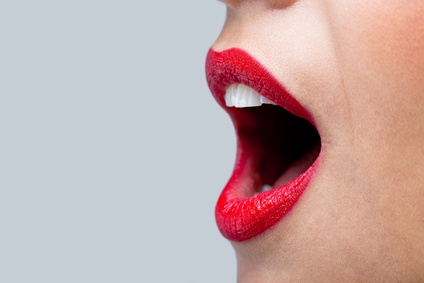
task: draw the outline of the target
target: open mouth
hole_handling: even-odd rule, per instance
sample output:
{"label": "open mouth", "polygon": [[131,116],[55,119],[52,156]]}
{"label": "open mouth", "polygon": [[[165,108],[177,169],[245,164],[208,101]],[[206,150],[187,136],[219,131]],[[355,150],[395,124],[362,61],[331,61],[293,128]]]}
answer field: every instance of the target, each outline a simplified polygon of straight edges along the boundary
{"label": "open mouth", "polygon": [[[243,191],[245,198],[253,195],[286,185],[307,170],[312,165],[319,155],[321,147],[321,141],[318,131],[309,121],[294,115],[280,106],[260,95],[254,90],[246,86],[234,84],[228,88],[225,97],[227,107],[236,107],[229,111],[237,132],[238,140],[239,160],[241,156],[248,159],[244,171],[246,187]],[[243,165],[236,163],[236,168]]]}
{"label": "open mouth", "polygon": [[216,100],[231,117],[236,131],[238,144],[236,161],[233,173],[218,200],[215,211],[216,222],[222,235],[231,241],[245,241],[263,233],[280,221],[296,204],[312,178],[317,168],[321,149],[321,140],[315,125],[313,117],[259,62],[246,52],[236,47],[220,52],[209,50],[206,61],[206,74],[209,87]]}

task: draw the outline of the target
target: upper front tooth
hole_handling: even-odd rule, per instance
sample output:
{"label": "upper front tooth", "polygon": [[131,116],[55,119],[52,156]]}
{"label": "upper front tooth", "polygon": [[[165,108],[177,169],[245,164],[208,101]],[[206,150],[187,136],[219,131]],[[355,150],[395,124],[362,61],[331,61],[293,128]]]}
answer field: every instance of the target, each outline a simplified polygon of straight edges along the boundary
{"label": "upper front tooth", "polygon": [[230,107],[234,106],[239,108],[246,107],[250,107],[259,106],[263,104],[276,104],[268,99],[262,96],[257,92],[253,89],[244,85],[240,84],[232,84],[227,90],[224,98],[227,106]]}

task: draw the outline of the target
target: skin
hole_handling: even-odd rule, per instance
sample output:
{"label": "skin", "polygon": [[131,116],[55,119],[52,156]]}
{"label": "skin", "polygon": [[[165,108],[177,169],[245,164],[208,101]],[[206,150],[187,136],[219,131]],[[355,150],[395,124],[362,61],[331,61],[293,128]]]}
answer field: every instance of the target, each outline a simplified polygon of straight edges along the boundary
{"label": "skin", "polygon": [[260,236],[244,242],[232,243],[236,253],[238,265],[238,282],[424,282],[424,0],[365,1],[353,0],[306,0],[302,1],[224,0],[227,7],[227,19],[221,34],[212,48],[218,52],[235,46],[248,52],[263,64],[314,117],[322,140],[321,163],[312,182],[290,214],[270,230]]}

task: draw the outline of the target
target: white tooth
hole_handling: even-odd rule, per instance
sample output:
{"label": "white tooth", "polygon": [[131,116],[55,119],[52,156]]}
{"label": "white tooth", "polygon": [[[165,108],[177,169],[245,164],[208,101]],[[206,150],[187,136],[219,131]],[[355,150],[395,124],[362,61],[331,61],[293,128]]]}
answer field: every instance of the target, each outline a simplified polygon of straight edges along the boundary
{"label": "white tooth", "polygon": [[227,90],[224,98],[227,106],[230,107],[236,107],[240,108],[245,107],[252,107],[259,106],[263,104],[275,104],[275,103],[266,98],[262,96],[257,92],[253,89],[244,85],[240,84],[232,84]]}
{"label": "white tooth", "polygon": [[239,98],[239,107],[243,107],[260,106],[261,104],[260,99],[260,95],[254,90],[253,89],[243,85],[239,85],[238,88]]}
{"label": "white tooth", "polygon": [[261,192],[266,192],[272,190],[272,186],[270,185],[265,184],[265,185],[262,186]]}
{"label": "white tooth", "polygon": [[226,105],[226,106],[230,107],[234,106],[234,104],[233,100],[234,94],[233,95],[234,89],[232,84],[227,90],[225,95],[224,97]]}
{"label": "white tooth", "polygon": [[262,104],[268,104],[277,105],[277,104],[263,96],[260,96],[260,100]]}

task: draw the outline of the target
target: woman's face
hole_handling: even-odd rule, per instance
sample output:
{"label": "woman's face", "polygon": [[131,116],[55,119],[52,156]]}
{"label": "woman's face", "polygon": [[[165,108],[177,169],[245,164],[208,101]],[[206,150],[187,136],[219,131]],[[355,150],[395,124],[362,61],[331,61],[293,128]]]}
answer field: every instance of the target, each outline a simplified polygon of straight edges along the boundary
{"label": "woman's face", "polygon": [[239,282],[384,282],[424,282],[424,0],[367,1],[351,0],[301,0],[297,1],[269,0],[223,0],[227,6],[227,19],[221,34],[211,49],[216,52],[237,48],[245,51],[258,61],[312,116],[321,140],[321,150],[318,165],[309,183],[292,209],[270,228],[251,238],[232,242],[237,256]]}

